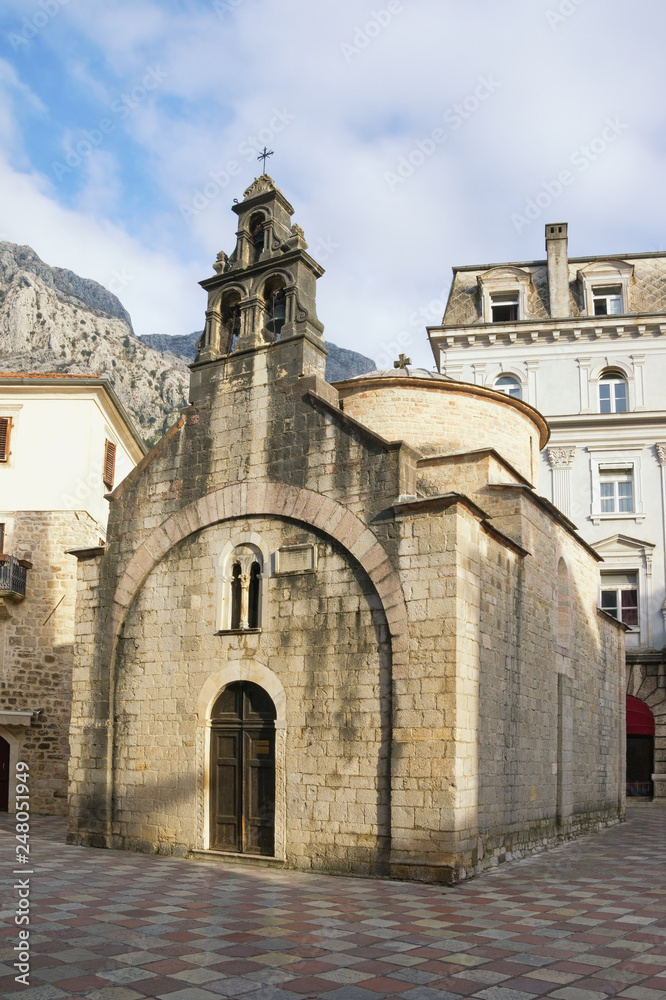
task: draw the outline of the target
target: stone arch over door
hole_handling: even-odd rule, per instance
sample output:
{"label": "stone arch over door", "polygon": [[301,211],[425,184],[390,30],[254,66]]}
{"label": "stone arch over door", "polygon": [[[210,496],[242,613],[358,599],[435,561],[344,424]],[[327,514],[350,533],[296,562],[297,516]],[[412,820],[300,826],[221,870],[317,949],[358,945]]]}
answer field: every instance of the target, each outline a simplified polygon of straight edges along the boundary
{"label": "stone arch over door", "polygon": [[284,860],[286,853],[286,698],[285,690],[277,675],[264,664],[256,660],[233,661],[208,677],[199,694],[197,705],[198,726],[197,730],[196,771],[200,777],[197,788],[197,844],[202,850],[210,849],[210,834],[208,820],[210,809],[210,762],[211,714],[214,706],[221,693],[231,684],[241,681],[248,681],[261,687],[271,698],[276,709],[275,730],[275,850],[274,857]]}
{"label": "stone arch over door", "polygon": [[[218,488],[174,514],[151,533],[133,554],[117,586],[106,628],[103,654],[109,664],[109,694],[106,763],[105,814],[106,842],[112,844],[111,827],[113,816],[115,719],[115,674],[119,635],[133,600],[150,572],[175,546],[194,533],[218,523],[250,516],[274,516],[303,523],[336,541],[363,569],[372,583],[381,602],[390,637],[391,651],[389,685],[396,681],[405,681],[408,675],[409,649],[407,611],[401,584],[387,553],[375,535],[358,516],[334,500],[312,491],[277,483],[239,483]],[[275,844],[284,857],[285,822],[276,815]],[[200,844],[207,847],[202,801],[200,812]],[[276,770],[280,769],[279,744],[276,748]],[[281,707],[276,703],[279,721]],[[204,763],[201,755],[200,764],[203,773]]]}

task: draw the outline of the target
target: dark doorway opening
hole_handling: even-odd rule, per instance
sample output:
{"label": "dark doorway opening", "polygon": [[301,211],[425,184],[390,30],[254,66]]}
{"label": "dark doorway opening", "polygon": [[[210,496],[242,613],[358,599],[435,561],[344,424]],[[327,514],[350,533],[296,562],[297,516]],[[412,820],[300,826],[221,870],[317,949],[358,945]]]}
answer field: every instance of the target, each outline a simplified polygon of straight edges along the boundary
{"label": "dark doorway opening", "polygon": [[210,818],[210,849],[266,856],[274,856],[275,798],[275,707],[269,695],[258,685],[248,682],[237,682],[228,686],[215,703],[211,719]]}
{"label": "dark doorway opening", "polygon": [[637,698],[627,695],[626,718],[627,722],[626,757],[626,795],[632,797],[652,797],[654,792],[652,777],[654,762],[654,734],[655,730],[654,717],[648,706]]}

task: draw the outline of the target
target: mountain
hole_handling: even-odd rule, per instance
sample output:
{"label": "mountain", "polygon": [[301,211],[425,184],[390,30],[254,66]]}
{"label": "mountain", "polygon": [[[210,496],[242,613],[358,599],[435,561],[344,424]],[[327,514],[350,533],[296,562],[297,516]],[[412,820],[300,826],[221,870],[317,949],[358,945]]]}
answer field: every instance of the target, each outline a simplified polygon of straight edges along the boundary
{"label": "mountain", "polygon": [[[83,278],[70,271],[45,264],[30,247],[0,241],[0,369],[7,371],[67,372],[110,376],[115,391],[148,444],[152,445],[172,424],[187,401],[190,375],[187,364],[193,360],[199,332],[180,336],[152,335],[137,337],[133,331],[130,316],[117,297],[97,282]],[[328,351],[326,378],[331,381],[363,373],[375,367],[373,360],[327,342]]]}
{"label": "mountain", "polygon": [[[376,368],[375,362],[359,353],[339,347],[331,342],[325,342],[328,353],[325,376],[327,382],[333,382],[365,373]],[[194,360],[196,343],[203,331],[198,331],[187,335],[176,335],[172,336],[160,334],[144,335],[139,338],[145,344],[160,351],[170,351],[189,362]]]}
{"label": "mountain", "polygon": [[0,368],[12,371],[50,371],[109,375],[116,393],[148,443],[153,444],[170,425],[187,401],[190,371],[181,357],[147,347],[133,332],[129,315],[115,295],[96,282],[82,278],[72,272],[45,264],[30,247],[0,241]]}

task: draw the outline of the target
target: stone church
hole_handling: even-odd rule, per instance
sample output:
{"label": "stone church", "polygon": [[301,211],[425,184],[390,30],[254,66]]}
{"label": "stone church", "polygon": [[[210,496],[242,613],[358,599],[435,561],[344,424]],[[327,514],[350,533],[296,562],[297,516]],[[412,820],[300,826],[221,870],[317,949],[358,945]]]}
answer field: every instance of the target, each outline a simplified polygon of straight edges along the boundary
{"label": "stone church", "polygon": [[597,608],[598,557],[559,510],[536,492],[540,450],[550,434],[544,418],[527,403],[500,392],[410,367],[364,375],[331,385],[323,381],[326,351],[315,305],[315,285],[323,270],[311,256],[288,201],[267,175],[260,176],[232,208],[238,217],[237,246],[229,258],[221,252],[203,286],[209,295],[205,329],[192,370],[190,403],[176,424],[113,492],[106,548],[79,551],[79,595],[70,774],[70,842],[167,854],[186,854],[315,870],[452,883],[496,863],[619,820],[624,813],[624,626]]}

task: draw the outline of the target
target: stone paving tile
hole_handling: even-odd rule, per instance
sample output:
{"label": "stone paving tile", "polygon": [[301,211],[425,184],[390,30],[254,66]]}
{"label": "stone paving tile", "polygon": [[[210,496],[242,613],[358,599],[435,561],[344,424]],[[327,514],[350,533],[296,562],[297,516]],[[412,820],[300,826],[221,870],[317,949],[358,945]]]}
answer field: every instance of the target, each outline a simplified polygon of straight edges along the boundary
{"label": "stone paving tile", "polygon": [[[80,996],[92,1000],[234,1000],[378,1000],[395,997],[400,1000],[530,1000],[540,997],[562,1000],[666,1000],[666,874],[664,867],[666,815],[662,809],[630,810],[628,823],[543,854],[508,864],[455,888],[344,878],[78,848],[63,844],[63,821],[49,817],[32,818],[32,962],[30,987],[15,983],[13,976],[14,927],[0,927],[0,995],[23,1000],[66,1000]],[[13,848],[11,817],[0,815],[0,864],[9,872]]]}

